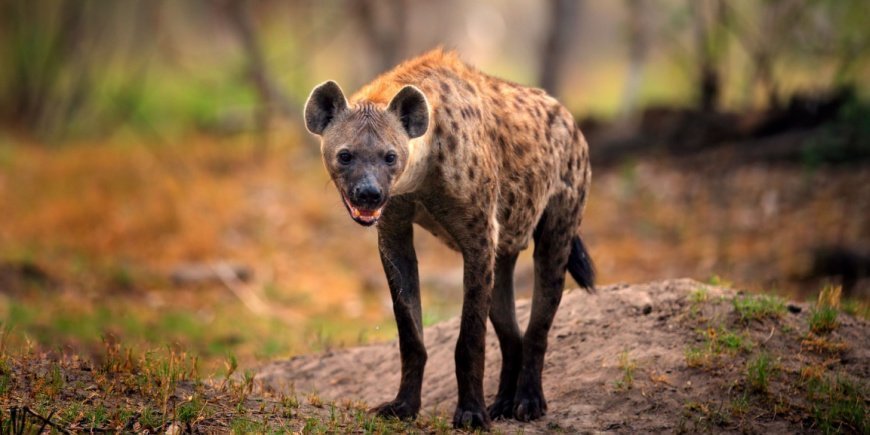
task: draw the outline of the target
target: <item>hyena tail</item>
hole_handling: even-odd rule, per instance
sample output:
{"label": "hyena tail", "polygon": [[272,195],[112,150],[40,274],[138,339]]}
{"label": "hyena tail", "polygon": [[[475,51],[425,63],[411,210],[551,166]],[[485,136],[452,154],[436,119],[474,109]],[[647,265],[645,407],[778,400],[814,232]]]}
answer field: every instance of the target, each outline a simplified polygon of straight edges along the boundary
{"label": "hyena tail", "polygon": [[571,241],[571,249],[567,266],[568,271],[577,283],[591,293],[595,292],[594,279],[595,281],[595,272],[594,265],[590,256],[579,235],[575,235]]}

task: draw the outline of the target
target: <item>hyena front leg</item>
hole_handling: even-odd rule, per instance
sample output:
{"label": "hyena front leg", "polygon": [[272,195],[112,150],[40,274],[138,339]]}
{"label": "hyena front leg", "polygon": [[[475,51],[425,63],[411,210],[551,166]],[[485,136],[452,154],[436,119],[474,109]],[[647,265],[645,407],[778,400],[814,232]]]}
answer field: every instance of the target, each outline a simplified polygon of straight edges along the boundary
{"label": "hyena front leg", "polygon": [[490,420],[484,401],[483,384],[485,357],[486,322],[489,311],[490,299],[493,283],[494,255],[495,247],[491,239],[481,234],[475,249],[469,248],[463,252],[464,262],[464,294],[459,337],[457,341],[455,353],[456,376],[458,384],[458,402],[453,421],[455,428],[490,428]]}
{"label": "hyena front leg", "polygon": [[392,202],[385,210],[378,228],[380,255],[389,284],[395,318],[398,330],[402,369],[399,390],[395,400],[380,405],[371,410],[379,415],[407,419],[415,418],[421,408],[421,392],[424,369],[427,359],[427,353],[424,345],[421,307],[417,261],[413,243],[413,205],[397,201]]}

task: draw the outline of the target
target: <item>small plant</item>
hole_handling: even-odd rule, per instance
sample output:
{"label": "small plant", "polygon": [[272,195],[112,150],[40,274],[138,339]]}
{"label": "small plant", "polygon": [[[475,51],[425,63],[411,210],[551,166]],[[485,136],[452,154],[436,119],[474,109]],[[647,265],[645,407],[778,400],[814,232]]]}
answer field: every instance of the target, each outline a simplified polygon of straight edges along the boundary
{"label": "small plant", "polygon": [[81,404],[77,403],[73,403],[62,410],[59,414],[60,419],[64,424],[69,426],[75,424],[81,419],[82,415],[81,408]]}
{"label": "small plant", "polygon": [[620,353],[618,366],[622,370],[623,374],[622,379],[616,381],[615,386],[619,389],[631,389],[633,385],[634,375],[636,368],[636,361],[629,359],[629,352],[626,350]]}
{"label": "small plant", "polygon": [[322,400],[316,392],[311,392],[307,397],[308,403],[313,406],[318,407],[318,408],[323,406],[323,402]]}
{"label": "small plant", "polygon": [[808,382],[808,398],[812,403],[812,415],[820,430],[825,433],[838,433],[845,432],[866,433],[870,428],[865,404],[870,397],[867,396],[867,386],[851,380],[843,375],[838,375],[832,378],[828,377],[822,377]]}
{"label": "small plant", "polygon": [[106,409],[103,405],[98,405],[85,412],[85,416],[84,420],[90,429],[102,429],[104,424],[108,421],[108,413]]}
{"label": "small plant", "polygon": [[747,352],[751,351],[753,346],[747,337],[743,334],[739,334],[729,330],[721,328],[716,336],[716,342],[730,352],[738,352],[742,351]]}
{"label": "small plant", "polygon": [[176,410],[176,419],[181,423],[187,425],[192,424],[200,415],[205,410],[205,405],[202,399],[198,395],[194,395],[190,400],[179,405]]}
{"label": "small plant", "polygon": [[815,334],[826,334],[836,329],[837,325],[838,308],[840,304],[841,290],[841,286],[832,286],[828,285],[820,293],[816,305],[811,311],[809,321],[810,330]]}
{"label": "small plant", "polygon": [[60,367],[57,363],[51,365],[48,373],[45,392],[50,398],[54,398],[61,391],[65,384],[65,379]]}
{"label": "small plant", "polygon": [[768,388],[773,369],[773,362],[767,353],[762,352],[757,355],[747,363],[747,381],[749,386],[752,390],[757,392],[766,393]]}
{"label": "small plant", "polygon": [[753,296],[738,296],[733,299],[734,308],[740,317],[741,322],[746,323],[756,320],[761,320],[767,318],[778,318],[787,310],[784,302],[781,298],[771,295],[761,295]]}
{"label": "small plant", "polygon": [[707,301],[709,296],[709,291],[704,287],[699,287],[689,295],[690,301],[694,304],[699,304]]}
{"label": "small plant", "polygon": [[11,376],[12,372],[8,362],[4,359],[0,359],[0,395],[5,395],[10,388],[12,380]]}
{"label": "small plant", "polygon": [[222,384],[222,388],[223,388],[238,368],[238,361],[235,355],[231,353],[228,353],[224,362],[225,370],[226,368],[226,373]]}
{"label": "small plant", "polygon": [[685,350],[685,357],[687,366],[691,368],[695,368],[704,366],[708,360],[707,355],[702,348],[696,347],[690,347]]}
{"label": "small plant", "polygon": [[152,430],[160,428],[163,424],[162,417],[155,409],[150,406],[146,406],[140,411],[138,422],[143,428]]}
{"label": "small plant", "polygon": [[237,417],[231,421],[231,430],[233,434],[266,433],[268,428],[266,424],[242,417]]}
{"label": "small plant", "polygon": [[830,307],[817,307],[810,312],[809,325],[811,331],[816,334],[826,334],[837,328],[837,319],[838,313],[837,309]]}
{"label": "small plant", "polygon": [[314,417],[310,417],[305,420],[305,423],[302,429],[302,433],[308,434],[315,433],[327,433],[327,428],[323,426],[321,422],[318,418]]}
{"label": "small plant", "polygon": [[732,283],[722,278],[718,275],[714,274],[708,279],[707,283],[710,285],[724,287],[731,287]]}
{"label": "small plant", "polygon": [[732,415],[736,417],[742,416],[746,414],[749,410],[749,400],[746,394],[744,394],[733,399],[732,400],[730,406]]}
{"label": "small plant", "polygon": [[283,396],[281,399],[282,411],[282,415],[286,418],[292,418],[294,415],[294,411],[298,409],[300,406],[299,400],[295,394],[288,396]]}
{"label": "small plant", "polygon": [[452,427],[446,418],[442,415],[436,412],[433,412],[429,424],[434,430],[438,434],[447,434],[452,432]]}

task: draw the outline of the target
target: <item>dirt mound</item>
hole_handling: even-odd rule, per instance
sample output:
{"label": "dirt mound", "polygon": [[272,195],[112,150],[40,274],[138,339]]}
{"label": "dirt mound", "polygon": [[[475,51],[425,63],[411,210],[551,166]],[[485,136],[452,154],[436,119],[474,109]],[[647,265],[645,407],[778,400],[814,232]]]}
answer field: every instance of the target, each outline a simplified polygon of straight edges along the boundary
{"label": "dirt mound", "polygon": [[[787,304],[773,297],[743,295],[733,290],[683,279],[645,284],[608,286],[591,295],[579,290],[566,292],[552,330],[544,372],[544,390],[549,403],[549,415],[536,422],[497,421],[493,429],[510,432],[579,431],[605,431],[628,432],[713,430],[782,433],[830,429],[860,432],[868,430],[866,409],[870,365],[870,323],[841,313],[828,328],[817,328],[818,335],[810,332],[810,319],[815,308],[800,304]],[[256,376],[263,388],[278,391],[315,391],[326,400],[364,399],[370,406],[393,398],[400,379],[398,343],[392,342],[294,358],[264,366]],[[425,329],[425,339],[429,356],[423,387],[423,412],[451,415],[456,399],[453,353],[460,321],[456,318]],[[490,403],[497,389],[500,352],[491,326],[488,334],[485,390]],[[518,301],[518,316],[522,326],[528,319],[529,301]]]}

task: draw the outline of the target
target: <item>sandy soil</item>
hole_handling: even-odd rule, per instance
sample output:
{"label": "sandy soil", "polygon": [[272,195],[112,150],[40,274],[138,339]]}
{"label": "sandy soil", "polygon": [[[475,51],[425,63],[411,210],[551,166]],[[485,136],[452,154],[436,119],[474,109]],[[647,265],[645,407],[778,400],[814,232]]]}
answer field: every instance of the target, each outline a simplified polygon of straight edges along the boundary
{"label": "sandy soil", "polygon": [[[669,432],[815,432],[819,424],[810,417],[812,404],[801,387],[801,368],[820,364],[829,373],[845,374],[864,384],[870,375],[870,326],[866,321],[841,314],[839,328],[826,338],[839,346],[825,352],[807,344],[809,305],[789,304],[789,310],[777,317],[740,321],[731,302],[739,294],[735,290],[705,285],[687,278],[646,284],[606,286],[591,295],[579,290],[566,292],[551,334],[544,374],[544,390],[549,403],[549,414],[536,422],[496,421],[493,429],[506,432]],[[360,399],[372,406],[392,398],[399,383],[400,367],[397,341],[293,358],[263,366],[257,377],[263,388],[280,391],[316,391],[322,398],[334,400]],[[453,354],[459,320],[455,318],[425,329],[425,338],[429,355],[423,390],[423,412],[451,415],[456,399]],[[748,338],[746,350],[712,354],[704,364],[688,367],[685,350],[692,346],[704,347],[704,336],[724,327]],[[761,352],[769,353],[775,362],[770,387],[764,392],[751,391],[746,380],[746,362]],[[489,403],[496,392],[500,356],[497,340],[489,326],[485,387]],[[518,301],[518,314],[522,326],[528,319],[529,301]],[[625,366],[633,366],[633,379],[627,383]]]}

